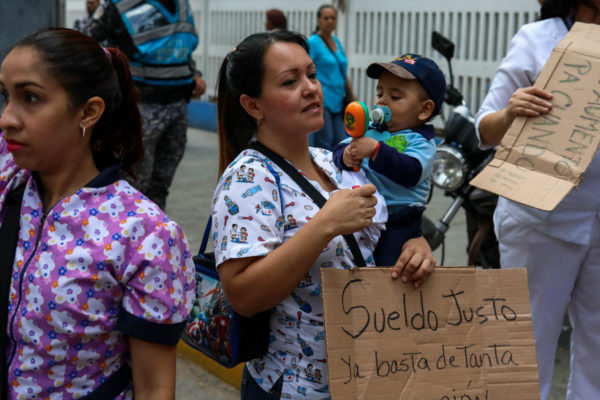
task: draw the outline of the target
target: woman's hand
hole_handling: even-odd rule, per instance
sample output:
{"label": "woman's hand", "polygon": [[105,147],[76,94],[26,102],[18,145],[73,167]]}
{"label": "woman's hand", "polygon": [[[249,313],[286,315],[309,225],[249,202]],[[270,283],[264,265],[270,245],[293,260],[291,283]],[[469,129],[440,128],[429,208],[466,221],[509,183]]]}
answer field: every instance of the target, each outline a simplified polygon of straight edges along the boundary
{"label": "woman's hand", "polygon": [[206,89],[206,83],[205,81],[202,77],[196,76],[193,77],[195,83],[194,90],[193,88],[192,98],[197,99],[199,98],[205,93]]}
{"label": "woman's hand", "polygon": [[401,253],[392,270],[392,279],[401,278],[403,282],[411,281],[414,288],[416,289],[420,287],[435,268],[436,262],[430,247],[425,239],[421,237],[408,240],[404,245]]}
{"label": "woman's hand", "polygon": [[552,105],[548,100],[552,99],[552,94],[545,90],[544,90],[532,86],[524,88],[520,88],[515,91],[509,100],[506,110],[511,123],[518,116],[533,116],[533,117],[548,113],[552,107]]}
{"label": "woman's hand", "polygon": [[480,138],[483,144],[494,146],[498,145],[501,141],[504,135],[514,120],[518,116],[535,117],[549,112],[553,105],[548,100],[552,99],[552,95],[550,92],[530,86],[531,87],[521,88],[516,90],[511,97],[507,106],[499,111],[486,115],[481,121],[479,127]]}
{"label": "woman's hand", "polygon": [[313,217],[313,222],[319,223],[327,234],[329,240],[338,235],[354,233],[371,225],[373,221],[372,219],[375,214],[375,207],[377,200],[374,194],[376,190],[374,184],[368,184],[352,189],[343,189],[333,194],[320,211]]}
{"label": "woman's hand", "polygon": [[374,196],[375,187],[372,183],[352,189],[343,189],[333,194],[320,211],[290,238],[265,256],[253,257],[232,258],[219,265],[218,271],[229,302],[236,311],[244,316],[250,316],[273,307],[289,296],[310,269],[324,248],[333,238],[341,234],[349,234],[371,226],[377,200]]}

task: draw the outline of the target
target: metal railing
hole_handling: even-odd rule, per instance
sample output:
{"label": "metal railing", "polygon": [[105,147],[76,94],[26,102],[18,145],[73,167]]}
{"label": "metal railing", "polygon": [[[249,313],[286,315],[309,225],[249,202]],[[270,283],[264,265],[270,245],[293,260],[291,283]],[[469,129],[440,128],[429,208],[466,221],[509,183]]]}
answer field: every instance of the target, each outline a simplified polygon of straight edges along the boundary
{"label": "metal railing", "polygon": [[[370,1],[362,0],[345,0],[345,11],[339,13],[337,34],[343,45],[349,61],[349,75],[358,96],[368,104],[373,102],[375,82],[366,77],[365,70],[370,63],[376,61],[389,61],[401,54],[409,52],[421,54],[436,60],[442,69],[447,72],[446,61],[430,47],[431,31],[438,31],[456,44],[456,53],[453,65],[457,87],[465,96],[465,100],[474,113],[483,100],[495,71],[506,51],[510,39],[523,24],[534,21],[540,6],[536,0],[506,0],[502,2],[487,0],[421,0],[417,1],[385,0]],[[287,16],[288,28],[310,36],[316,25],[316,10],[325,0],[190,0],[201,42],[193,55],[206,80],[208,97],[214,94],[218,70],[224,56],[245,36],[264,29],[265,10],[274,7],[281,9]],[[84,0],[66,0],[66,26],[72,26],[75,19],[84,12]]]}

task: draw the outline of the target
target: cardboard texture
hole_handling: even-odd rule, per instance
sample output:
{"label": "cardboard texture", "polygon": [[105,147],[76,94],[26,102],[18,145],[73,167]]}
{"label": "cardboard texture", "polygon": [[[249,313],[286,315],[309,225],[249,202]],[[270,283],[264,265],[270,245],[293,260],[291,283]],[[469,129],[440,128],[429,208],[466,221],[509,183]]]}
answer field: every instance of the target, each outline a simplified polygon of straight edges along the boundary
{"label": "cardboard texture", "polygon": [[332,400],[364,399],[375,400],[451,400],[455,399],[484,400],[528,400],[539,399],[538,379],[526,275],[525,269],[477,270],[470,268],[437,268],[420,289],[416,290],[398,280],[391,280],[391,268],[360,268],[356,270],[341,270],[321,268],[330,390]]}
{"label": "cardboard texture", "polygon": [[548,114],[537,117],[517,117],[505,135],[492,161],[471,181],[472,185],[529,206],[548,211],[553,210],[572,189],[578,185],[595,154],[600,142],[600,25],[578,22],[555,48],[534,85],[553,93],[553,107]]}

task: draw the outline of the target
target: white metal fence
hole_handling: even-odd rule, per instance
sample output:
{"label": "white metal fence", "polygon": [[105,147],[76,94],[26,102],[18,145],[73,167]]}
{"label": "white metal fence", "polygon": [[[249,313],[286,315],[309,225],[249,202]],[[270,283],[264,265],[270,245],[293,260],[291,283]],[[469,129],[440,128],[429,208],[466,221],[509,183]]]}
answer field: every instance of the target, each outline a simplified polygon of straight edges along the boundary
{"label": "white metal fence", "polygon": [[[349,61],[349,74],[357,95],[369,104],[373,101],[375,82],[365,76],[365,69],[370,63],[376,61],[389,61],[403,53],[412,52],[433,58],[448,75],[446,61],[430,47],[431,31],[437,31],[454,42],[456,47],[453,69],[455,76],[455,85],[464,95],[472,110],[476,111],[484,97],[494,72],[505,53],[509,40],[522,24],[535,20],[539,6],[537,0],[505,0],[501,2],[489,0],[345,0],[345,11],[339,13],[337,34],[343,45]],[[325,0],[190,0],[200,37],[200,43],[194,55],[207,81],[207,95],[213,95],[219,66],[226,54],[245,36],[264,29],[264,16],[267,9],[277,7],[287,15],[289,29],[308,35],[313,31],[316,25],[316,10]],[[85,0],[66,0],[66,26],[72,26],[75,19],[84,12]]]}

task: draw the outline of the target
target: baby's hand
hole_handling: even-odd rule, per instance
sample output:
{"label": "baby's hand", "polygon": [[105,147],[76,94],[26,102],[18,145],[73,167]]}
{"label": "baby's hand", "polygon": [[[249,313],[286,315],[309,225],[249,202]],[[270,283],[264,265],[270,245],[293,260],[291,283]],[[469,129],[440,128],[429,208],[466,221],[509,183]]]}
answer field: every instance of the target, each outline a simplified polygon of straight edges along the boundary
{"label": "baby's hand", "polygon": [[360,138],[353,139],[350,145],[348,147],[352,149],[350,150],[354,156],[362,160],[362,159],[370,157],[373,153],[377,146],[378,141],[372,138],[366,137],[358,137]]}
{"label": "baby's hand", "polygon": [[357,157],[353,154],[352,145],[352,143],[345,148],[343,153],[342,160],[345,166],[349,168],[352,168],[356,170],[360,165],[362,161],[362,159],[358,157]]}

